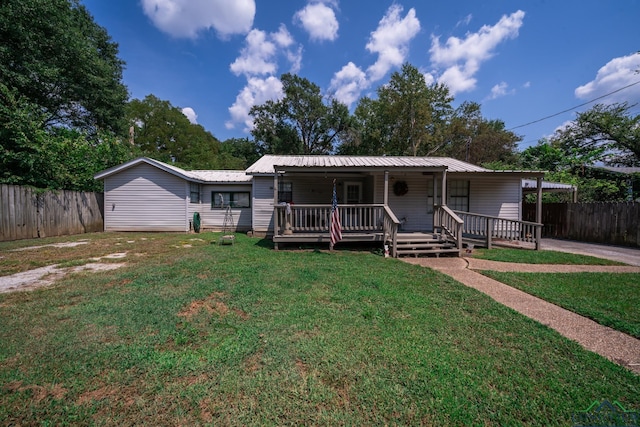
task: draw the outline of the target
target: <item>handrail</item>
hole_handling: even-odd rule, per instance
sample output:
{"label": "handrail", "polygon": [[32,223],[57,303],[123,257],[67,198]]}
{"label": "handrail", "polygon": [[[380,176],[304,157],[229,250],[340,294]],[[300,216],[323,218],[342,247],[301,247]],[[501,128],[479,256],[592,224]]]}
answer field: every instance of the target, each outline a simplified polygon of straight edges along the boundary
{"label": "handrail", "polygon": [[400,222],[395,215],[391,209],[386,205],[384,207],[383,234],[384,232],[384,243],[390,242],[391,246],[391,256],[396,259],[397,255],[397,236]]}
{"label": "handrail", "polygon": [[453,211],[458,215],[463,218],[464,222],[463,234],[470,237],[474,237],[484,239],[488,248],[491,248],[495,239],[500,239],[505,241],[534,243],[536,251],[540,249],[542,230],[543,224],[534,222],[509,219],[487,215],[458,211]]}
{"label": "handrail", "polygon": [[434,215],[434,228],[440,228],[442,234],[452,238],[456,243],[458,251],[462,250],[463,227],[464,221],[455,212],[445,205],[435,206]]}

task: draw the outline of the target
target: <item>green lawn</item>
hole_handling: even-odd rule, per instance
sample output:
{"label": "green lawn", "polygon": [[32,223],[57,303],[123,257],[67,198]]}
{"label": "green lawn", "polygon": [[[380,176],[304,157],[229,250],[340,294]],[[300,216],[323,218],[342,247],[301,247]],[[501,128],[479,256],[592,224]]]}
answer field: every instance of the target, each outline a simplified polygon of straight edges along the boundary
{"label": "green lawn", "polygon": [[605,273],[511,273],[496,272],[490,271],[482,273],[501,282],[517,288],[584,316],[592,319],[599,323],[640,338],[640,274],[634,273],[617,274]]}
{"label": "green lawn", "polygon": [[[213,234],[194,235],[88,235],[92,242],[84,248],[53,249],[46,255],[32,255],[38,263],[71,262],[71,253],[86,257],[126,251],[128,267],[110,272],[72,275],[47,289],[0,295],[0,425],[122,424],[177,425],[571,425],[571,415],[600,399],[618,400],[628,409],[640,410],[640,378],[543,326],[434,271],[365,252],[273,251],[269,242],[238,236],[235,245],[219,246]],[[15,245],[0,244],[0,275],[19,270],[18,260],[29,264],[29,254],[6,252]]]}
{"label": "green lawn", "polygon": [[561,264],[584,265],[625,265],[622,263],[590,256],[554,251],[543,250],[537,251],[526,249],[498,248],[494,248],[490,250],[480,248],[474,250],[473,256],[477,258],[495,261],[536,264]]}

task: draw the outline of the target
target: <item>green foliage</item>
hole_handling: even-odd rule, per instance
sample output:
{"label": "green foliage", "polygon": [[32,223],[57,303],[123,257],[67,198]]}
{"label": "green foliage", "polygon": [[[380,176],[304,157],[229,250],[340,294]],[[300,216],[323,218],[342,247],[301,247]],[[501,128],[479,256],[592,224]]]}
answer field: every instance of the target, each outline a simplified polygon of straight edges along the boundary
{"label": "green foliage", "polygon": [[626,103],[606,105],[598,104],[591,109],[578,114],[576,120],[564,129],[559,131],[554,135],[553,140],[566,152],[571,152],[580,157],[584,157],[582,164],[593,164],[600,161],[613,165],[634,166],[640,166],[640,115],[633,116],[629,113],[631,107]]}
{"label": "green foliage", "polygon": [[228,160],[224,163],[229,165],[233,164],[236,165],[230,168],[234,169],[245,169],[254,163],[264,155],[264,148],[254,141],[250,140],[247,138],[231,138],[221,143],[221,156],[225,156]]}
{"label": "green foliage", "polygon": [[281,100],[275,101],[270,100],[263,104],[252,107],[250,113],[254,121],[254,128],[252,134],[256,141],[263,145],[265,153],[276,154],[328,154],[334,151],[335,145],[350,126],[350,115],[347,106],[333,99],[328,105],[324,103],[319,87],[305,78],[288,73],[281,76],[283,87],[284,96]]}
{"label": "green foliage", "polygon": [[[521,167],[528,169],[548,171],[544,180],[572,185],[578,187],[578,200],[582,202],[603,201],[622,201],[627,200],[631,183],[623,175],[595,173],[593,168],[596,163],[601,161],[605,158],[607,151],[606,147],[596,144],[588,144],[581,146],[574,144],[569,144],[564,138],[568,135],[562,131],[550,140],[542,140],[522,152],[520,157]],[[544,202],[564,202],[569,201],[570,194],[544,194]]]}
{"label": "green foliage", "polygon": [[76,0],[23,0],[0,2],[0,81],[42,112],[43,118],[41,125],[47,128],[62,126],[77,128],[95,135],[99,129],[120,133],[123,129],[124,105],[128,96],[126,87],[121,82],[124,63],[117,57],[118,47],[110,38],[105,29],[96,24],[87,10]]}
{"label": "green foliage", "polygon": [[130,147],[125,146],[114,136],[124,129],[124,106],[128,95],[126,87],[121,83],[123,63],[117,56],[118,50],[104,29],[96,24],[84,6],[75,0],[25,0],[0,2],[0,182],[19,185],[27,185],[39,188],[101,191],[101,183],[93,181],[93,176],[96,172],[127,160],[131,157]]}
{"label": "green foliage", "polygon": [[497,120],[489,120],[484,118],[481,113],[481,107],[479,103],[465,101],[454,111],[446,127],[445,143],[439,153],[475,164],[484,165],[514,164],[517,160],[517,143],[523,139],[510,131],[506,131],[504,122]]}
{"label": "green foliage", "polygon": [[444,84],[427,85],[423,75],[417,68],[409,64],[404,64],[401,71],[392,73],[389,83],[377,89],[377,100],[367,97],[361,98],[354,112],[352,129],[347,133],[338,151],[342,154],[377,155],[401,155],[422,156],[439,155],[451,157],[477,164],[489,164],[499,168],[517,162],[517,144],[521,137],[505,129],[504,122],[497,120],[488,120],[482,117],[480,104],[466,101],[455,110],[451,105],[453,98]]}
{"label": "green foliage", "polygon": [[242,166],[242,158],[236,158],[231,151],[222,152],[220,141],[200,125],[191,123],[178,107],[174,107],[169,101],[162,100],[150,94],[142,100],[134,99],[127,104],[127,119],[134,145],[140,150],[141,154],[164,162],[171,163],[190,169],[236,169]]}
{"label": "green foliage", "polygon": [[0,84],[0,151],[0,183],[32,186],[38,188],[61,189],[84,191],[102,191],[102,183],[94,180],[93,175],[99,171],[128,160],[132,157],[131,149],[110,133],[100,131],[97,135],[89,136],[77,130],[62,128],[44,129],[43,124],[46,119],[38,107],[10,92],[4,85]]}
{"label": "green foliage", "polygon": [[451,103],[453,99],[449,94],[448,88],[441,84],[427,85],[423,75],[417,68],[409,64],[404,64],[401,71],[392,73],[389,83],[380,87],[377,91],[377,100],[365,97],[360,100],[355,111],[355,132],[351,132],[340,148],[341,154],[394,155],[433,155],[444,138],[447,123],[452,111]]}

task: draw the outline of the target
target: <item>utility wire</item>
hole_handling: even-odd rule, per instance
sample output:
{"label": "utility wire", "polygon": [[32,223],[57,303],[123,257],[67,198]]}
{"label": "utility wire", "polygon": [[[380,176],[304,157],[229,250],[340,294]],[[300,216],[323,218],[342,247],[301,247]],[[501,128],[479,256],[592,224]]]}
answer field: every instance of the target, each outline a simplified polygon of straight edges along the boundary
{"label": "utility wire", "polygon": [[572,111],[577,108],[587,105],[601,99],[616,93],[638,84],[640,84],[640,80],[636,82],[623,87],[591,100],[586,102],[570,108],[548,116],[520,125],[507,129],[509,131],[527,126],[546,120],[568,112]]}

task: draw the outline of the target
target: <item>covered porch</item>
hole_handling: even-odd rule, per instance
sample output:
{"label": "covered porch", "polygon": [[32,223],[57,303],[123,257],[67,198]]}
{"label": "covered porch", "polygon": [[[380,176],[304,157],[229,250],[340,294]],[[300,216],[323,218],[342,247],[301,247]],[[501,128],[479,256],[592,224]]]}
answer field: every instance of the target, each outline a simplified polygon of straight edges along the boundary
{"label": "covered porch", "polygon": [[343,242],[378,242],[387,248],[390,256],[451,253],[460,255],[464,250],[465,244],[490,247],[495,244],[508,243],[539,249],[541,223],[529,223],[516,219],[457,210],[442,201],[452,200],[447,193],[450,172],[447,165],[405,168],[331,169],[318,170],[314,168],[274,165],[273,180],[273,240],[277,250],[281,244],[330,244],[331,189],[335,179],[342,230]]}
{"label": "covered porch", "polygon": [[388,246],[390,255],[454,252],[463,250],[463,239],[472,237],[490,244],[506,241],[533,243],[534,247],[539,247],[541,208],[539,203],[537,222],[526,224],[522,221],[522,178],[531,178],[541,180],[545,173],[533,171],[494,171],[452,158],[440,157],[380,156],[296,155],[289,156],[266,155],[247,169],[246,173],[252,176],[252,230],[272,237],[276,245],[284,243],[328,243],[333,184],[335,180],[337,199],[342,226],[343,241],[380,242]]}

